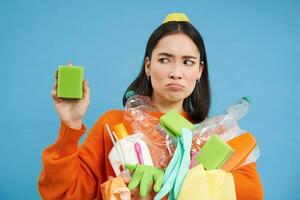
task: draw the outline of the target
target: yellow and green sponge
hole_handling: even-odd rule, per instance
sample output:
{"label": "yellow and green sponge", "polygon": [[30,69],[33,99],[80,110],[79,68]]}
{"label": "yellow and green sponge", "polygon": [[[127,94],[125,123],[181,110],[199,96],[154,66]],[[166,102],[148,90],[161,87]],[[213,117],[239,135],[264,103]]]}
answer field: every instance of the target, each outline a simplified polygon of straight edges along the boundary
{"label": "yellow and green sponge", "polygon": [[76,99],[82,99],[83,97],[83,88],[84,72],[84,68],[81,66],[70,66],[60,65],[58,69],[58,73],[57,92],[57,97],[61,98]]}

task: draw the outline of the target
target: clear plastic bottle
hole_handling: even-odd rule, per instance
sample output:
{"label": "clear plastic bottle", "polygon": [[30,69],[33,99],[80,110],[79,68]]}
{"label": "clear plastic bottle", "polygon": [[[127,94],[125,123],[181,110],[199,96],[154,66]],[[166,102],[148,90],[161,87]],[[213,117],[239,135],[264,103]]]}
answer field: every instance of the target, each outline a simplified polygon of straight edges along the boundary
{"label": "clear plastic bottle", "polygon": [[129,109],[141,107],[146,108],[152,109],[153,107],[151,103],[151,99],[147,96],[140,95],[136,95],[134,91],[128,91],[125,96],[127,100],[125,106],[125,108]]}
{"label": "clear plastic bottle", "polygon": [[225,108],[225,113],[230,116],[234,118],[237,122],[240,119],[248,112],[250,104],[251,103],[249,97],[244,97],[242,98],[234,104],[230,106],[226,109]]}
{"label": "clear plastic bottle", "polygon": [[225,142],[233,138],[239,134],[238,130],[240,130],[238,124],[238,120],[242,118],[249,111],[250,101],[248,97],[243,97],[238,101],[234,104],[225,109],[224,114],[206,118],[204,121],[196,125],[196,129],[193,132],[192,152],[198,152],[204,143],[210,138],[212,134],[216,134],[220,136]]}
{"label": "clear plastic bottle", "polygon": [[124,118],[130,123],[134,133],[139,133],[141,134],[149,149],[154,165],[155,166],[161,168],[165,168],[168,164],[174,152],[175,148],[172,138],[167,134],[159,127],[160,123],[159,118],[151,116],[149,112],[158,110],[153,106],[149,97],[141,95],[137,95],[132,91],[128,91],[125,96],[127,100],[125,106],[124,114]]}

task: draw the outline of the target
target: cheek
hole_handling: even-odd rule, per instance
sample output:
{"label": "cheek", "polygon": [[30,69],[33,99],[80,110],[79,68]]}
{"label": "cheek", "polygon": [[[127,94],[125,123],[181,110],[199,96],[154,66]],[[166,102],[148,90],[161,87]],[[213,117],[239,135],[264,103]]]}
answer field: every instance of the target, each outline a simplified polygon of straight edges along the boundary
{"label": "cheek", "polygon": [[151,76],[151,80],[153,85],[158,85],[156,86],[164,84],[166,79],[167,79],[168,75],[166,70],[160,67],[161,68],[155,67],[157,68],[153,67],[152,69]]}
{"label": "cheek", "polygon": [[197,67],[193,68],[190,72],[189,70],[188,75],[191,80],[195,80],[196,81],[200,72],[200,71],[199,67]]}
{"label": "cheek", "polygon": [[187,75],[187,77],[186,81],[187,79],[186,86],[189,93],[192,93],[193,89],[194,90],[196,82],[198,77],[198,73],[200,72],[196,71]]}
{"label": "cheek", "polygon": [[160,75],[153,75],[151,78],[151,82],[153,90],[154,90],[159,93],[162,91],[163,91],[163,82],[164,84],[163,79]]}
{"label": "cheek", "polygon": [[186,87],[189,94],[191,94],[193,91],[195,87],[196,81],[192,81],[192,80],[188,82],[187,87]]}

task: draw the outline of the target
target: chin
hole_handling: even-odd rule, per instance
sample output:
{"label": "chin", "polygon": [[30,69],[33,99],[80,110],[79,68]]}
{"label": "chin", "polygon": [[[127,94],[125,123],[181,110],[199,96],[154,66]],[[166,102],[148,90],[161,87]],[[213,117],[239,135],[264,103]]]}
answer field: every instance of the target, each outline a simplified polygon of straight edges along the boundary
{"label": "chin", "polygon": [[182,101],[185,99],[185,96],[181,94],[175,95],[177,94],[174,95],[173,94],[166,96],[165,99],[171,102],[175,102]]}
{"label": "chin", "polygon": [[186,92],[186,91],[173,92],[168,90],[164,90],[162,88],[158,94],[157,92],[157,97],[158,97],[162,100],[170,102],[175,102],[182,101],[189,95]]}

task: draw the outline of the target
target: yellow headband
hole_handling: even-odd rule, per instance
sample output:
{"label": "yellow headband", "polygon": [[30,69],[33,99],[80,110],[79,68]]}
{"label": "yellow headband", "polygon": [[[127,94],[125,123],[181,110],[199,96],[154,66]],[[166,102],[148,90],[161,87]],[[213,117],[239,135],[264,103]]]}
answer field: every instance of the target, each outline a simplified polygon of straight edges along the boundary
{"label": "yellow headband", "polygon": [[189,22],[190,24],[190,21],[188,17],[183,13],[170,13],[172,14],[168,14],[165,18],[163,22],[163,24],[171,21],[184,22]]}

